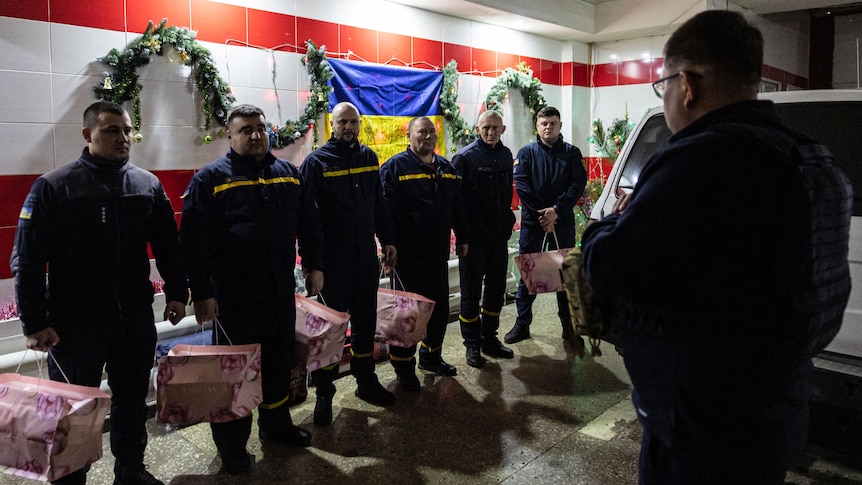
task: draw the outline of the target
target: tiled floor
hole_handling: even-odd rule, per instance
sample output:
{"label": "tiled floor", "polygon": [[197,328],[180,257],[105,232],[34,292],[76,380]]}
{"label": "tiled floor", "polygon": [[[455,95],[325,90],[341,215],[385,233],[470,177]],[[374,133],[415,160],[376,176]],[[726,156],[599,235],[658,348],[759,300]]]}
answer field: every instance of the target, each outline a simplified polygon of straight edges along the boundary
{"label": "tiled floor", "polygon": [[[399,401],[385,410],[354,398],[355,382],[350,376],[337,380],[334,424],[324,429],[311,424],[314,401],[313,388],[308,401],[294,408],[294,421],[313,433],[313,446],[304,450],[260,443],[255,428],[247,448],[256,458],[250,474],[241,476],[217,475],[220,463],[206,424],[168,432],[149,422],[151,436],[146,459],[154,476],[172,485],[213,484],[352,484],[356,483],[415,484],[582,484],[599,485],[636,484],[640,431],[630,401],[630,384],[619,355],[606,343],[602,357],[578,359],[560,337],[560,329],[553,299],[542,295],[536,301],[532,339],[513,345],[517,356],[512,360],[491,361],[481,370],[466,366],[458,323],[449,324],[443,358],[459,368],[457,378],[437,377],[418,371],[424,388],[417,394],[398,390],[390,364],[382,363],[376,368],[382,383],[395,392]],[[808,472],[788,474],[788,484],[862,483],[861,469],[845,456],[837,472],[829,460],[830,451],[815,450],[804,457]],[[89,485],[111,484],[113,460],[105,439],[105,456],[91,467]],[[514,304],[504,307],[501,332],[506,333],[514,319]],[[0,484],[19,485],[36,482],[0,476]]]}

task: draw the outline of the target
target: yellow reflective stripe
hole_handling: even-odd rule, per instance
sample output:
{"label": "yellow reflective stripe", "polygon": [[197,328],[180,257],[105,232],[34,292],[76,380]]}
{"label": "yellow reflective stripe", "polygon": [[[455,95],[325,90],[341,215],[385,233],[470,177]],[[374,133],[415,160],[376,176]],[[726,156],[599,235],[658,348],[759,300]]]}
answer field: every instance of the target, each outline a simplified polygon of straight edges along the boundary
{"label": "yellow reflective stripe", "polygon": [[259,407],[267,410],[271,410],[279,407],[289,401],[290,396],[288,395],[283,399],[277,402],[272,404],[268,404],[264,403],[259,404]]}
{"label": "yellow reflective stripe", "polygon": [[252,180],[246,180],[231,182],[215,186],[213,189],[213,195],[228,189],[242,186],[259,185],[269,185],[281,183],[291,183],[296,185],[300,185],[300,181],[294,177],[275,177],[277,178]]}
{"label": "yellow reflective stripe", "polygon": [[442,348],[442,344],[441,346],[436,348],[432,348],[425,343],[424,341],[420,341],[420,345],[423,347],[427,348],[431,352],[439,352]]}
{"label": "yellow reflective stripe", "polygon": [[[398,180],[401,181],[417,179],[430,179],[435,178],[435,174],[411,174],[399,176]],[[455,174],[442,173],[440,178],[449,179],[454,179],[456,180],[462,177]]]}
{"label": "yellow reflective stripe", "polygon": [[350,351],[351,356],[355,358],[368,358],[373,356],[373,352],[364,353],[360,354],[355,353],[353,348],[351,348]]}
{"label": "yellow reflective stripe", "polygon": [[411,174],[409,175],[405,175],[399,176],[398,180],[401,181],[417,179],[431,179],[433,175],[429,174]]}
{"label": "yellow reflective stripe", "polygon": [[390,357],[390,361],[405,362],[413,361],[414,357],[413,356],[407,357],[401,357],[390,354],[389,359]]}
{"label": "yellow reflective stripe", "polygon": [[468,318],[463,316],[464,315],[459,315],[459,320],[465,323],[473,323],[479,320],[479,317]]}
{"label": "yellow reflective stripe", "polygon": [[340,365],[340,362],[337,362],[321,368],[320,370],[332,370],[336,368],[336,367]]}
{"label": "yellow reflective stripe", "polygon": [[481,311],[481,313],[489,316],[500,316],[500,312],[492,312],[482,308]]}
{"label": "yellow reflective stripe", "polygon": [[332,171],[327,171],[323,172],[323,177],[332,177],[343,176],[351,174],[356,174],[375,171],[379,171],[379,166],[367,166],[365,167],[351,168],[342,170]]}

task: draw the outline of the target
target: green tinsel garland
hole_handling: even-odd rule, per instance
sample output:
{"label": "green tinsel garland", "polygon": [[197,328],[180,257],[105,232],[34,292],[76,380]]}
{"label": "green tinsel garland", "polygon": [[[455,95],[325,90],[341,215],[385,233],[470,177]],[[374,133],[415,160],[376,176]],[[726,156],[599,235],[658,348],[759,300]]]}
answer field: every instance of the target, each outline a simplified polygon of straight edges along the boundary
{"label": "green tinsel garland", "polygon": [[329,112],[329,95],[333,89],[328,82],[334,75],[326,58],[326,46],[318,47],[310,38],[306,43],[307,53],[301,60],[309,76],[310,90],[309,98],[303,114],[299,120],[287,120],[282,128],[273,127],[273,148],[280,149],[292,144],[303,137],[309,129],[313,129],[313,149],[317,149],[318,133],[314,128],[314,124],[322,113]]}
{"label": "green tinsel garland", "polygon": [[[535,123],[537,114],[546,104],[541,92],[542,86],[540,81],[533,76],[533,71],[523,62],[519,62],[517,69],[506,68],[487,94],[484,108],[502,112],[503,102],[507,96],[510,88],[518,89],[521,93],[525,103],[528,107]],[[456,60],[451,60],[443,70],[444,76],[440,102],[441,107],[444,111],[444,119],[449,125],[452,144],[464,146],[479,137],[473,125],[469,125],[460,115],[460,109],[457,103],[457,64]],[[451,150],[455,152],[458,148],[452,146]]]}
{"label": "green tinsel garland", "polygon": [[[196,33],[186,29],[173,26],[166,26],[167,19],[163,19],[155,29],[151,20],[142,35],[133,41],[121,52],[113,48],[107,55],[98,59],[112,68],[113,72],[107,73],[103,83],[93,87],[94,94],[99,99],[120,104],[131,100],[133,104],[134,129],[138,132],[134,136],[135,142],[140,142],[143,138],[139,132],[141,127],[140,100],[141,86],[137,69],[148,64],[154,55],[162,56],[166,54],[165,46],[172,48],[180,62],[191,67],[197,90],[201,94],[205,129],[209,131],[213,118],[219,126],[225,126],[228,113],[235,100],[228,84],[219,75],[213,63],[210,51],[199,44],[195,40]],[[211,135],[207,135],[204,141],[212,139]],[[219,131],[219,135],[223,135],[223,131]],[[172,55],[168,59],[173,61]]]}
{"label": "green tinsel garland", "polygon": [[587,138],[587,141],[592,144],[599,155],[610,159],[612,164],[616,161],[621,149],[634,126],[634,123],[630,122],[626,111],[625,117],[614,119],[610,126],[605,131],[602,121],[598,118],[593,120],[592,125],[592,135]]}

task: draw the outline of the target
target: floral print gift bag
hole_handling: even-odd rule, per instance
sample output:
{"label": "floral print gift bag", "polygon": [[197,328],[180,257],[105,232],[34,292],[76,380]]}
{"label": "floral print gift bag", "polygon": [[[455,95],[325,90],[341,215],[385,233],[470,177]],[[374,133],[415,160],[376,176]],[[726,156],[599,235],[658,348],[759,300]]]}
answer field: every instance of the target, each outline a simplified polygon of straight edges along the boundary
{"label": "floral print gift bag", "polygon": [[[572,248],[562,248],[562,249],[517,255],[513,259],[520,273],[529,294],[533,295],[543,293],[561,292],[565,290],[562,277],[562,264],[566,255],[570,252]],[[547,233],[542,244],[543,249],[547,238]],[[553,232],[555,241],[557,235]]]}
{"label": "floral print gift bag", "polygon": [[[400,290],[380,288],[377,294],[377,319],[375,335],[375,340],[385,344],[401,347],[408,348],[422,340],[426,335],[427,326],[435,306],[435,302],[419,294]],[[397,278],[397,273],[393,270],[390,278]],[[399,284],[403,287],[399,278]]]}
{"label": "floral print gift bag", "polygon": [[102,455],[102,436],[105,419],[110,403],[110,396],[97,388],[75,385],[9,373],[0,375],[0,469],[3,473],[38,480],[56,480],[98,460]]}
{"label": "floral print gift bag", "polygon": [[339,362],[343,355],[347,329],[347,323],[351,316],[345,312],[340,312],[328,307],[312,298],[296,294],[295,298],[296,304],[296,339],[298,343],[305,344],[307,348],[306,369],[311,372]]}
{"label": "floral print gift bag", "polygon": [[203,422],[225,422],[245,417],[262,402],[260,344],[234,345],[187,345],[181,344],[173,347],[167,355],[159,359],[157,375],[155,380],[157,403],[157,422],[175,427],[186,426]]}

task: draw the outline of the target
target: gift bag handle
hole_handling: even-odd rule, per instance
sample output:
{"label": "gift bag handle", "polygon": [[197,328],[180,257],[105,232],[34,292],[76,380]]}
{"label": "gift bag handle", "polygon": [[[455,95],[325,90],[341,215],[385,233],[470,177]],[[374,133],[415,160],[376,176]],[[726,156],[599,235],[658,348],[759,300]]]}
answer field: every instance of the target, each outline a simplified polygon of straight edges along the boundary
{"label": "gift bag handle", "polygon": [[[397,282],[400,286],[402,290],[407,291],[397,272],[394,267],[390,267],[389,288],[393,290],[397,290],[395,283],[397,279]],[[384,275],[384,270],[381,266],[380,277],[381,279]]]}
{"label": "gift bag handle", "polygon": [[217,316],[214,320],[215,324],[218,328],[214,330],[215,334],[214,335],[215,345],[219,345],[218,339],[219,337],[219,329],[223,333],[229,345],[233,346],[234,345],[221,324]]}
{"label": "gift bag handle", "polygon": [[[546,252],[546,245],[548,234],[549,233],[545,233],[543,239],[541,249],[542,247],[542,252]],[[561,249],[559,243],[555,230],[550,234],[553,234],[554,240],[556,244],[556,250],[558,251]]]}
{"label": "gift bag handle", "polygon": [[[53,360],[58,370],[64,379],[67,384],[71,384],[67,376],[58,362],[51,352],[44,350],[46,365],[48,356]],[[42,359],[37,359],[36,361],[39,372],[39,377],[40,381],[44,379],[43,370]],[[22,357],[16,369],[15,373],[20,375],[20,369],[23,364],[24,360],[26,356],[27,352],[25,351],[22,355]],[[38,354],[36,350],[28,349],[33,351],[33,352]]]}

